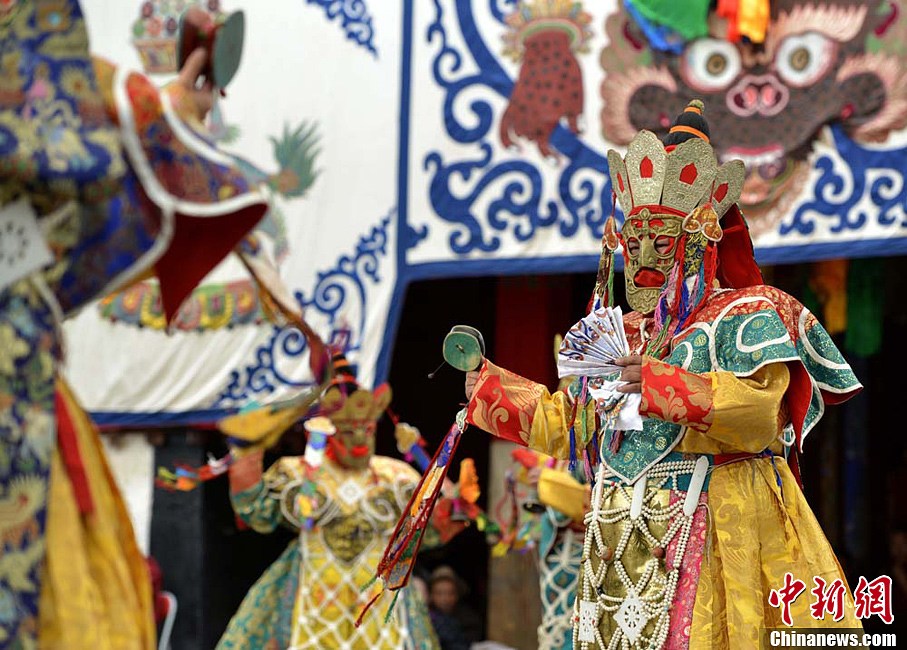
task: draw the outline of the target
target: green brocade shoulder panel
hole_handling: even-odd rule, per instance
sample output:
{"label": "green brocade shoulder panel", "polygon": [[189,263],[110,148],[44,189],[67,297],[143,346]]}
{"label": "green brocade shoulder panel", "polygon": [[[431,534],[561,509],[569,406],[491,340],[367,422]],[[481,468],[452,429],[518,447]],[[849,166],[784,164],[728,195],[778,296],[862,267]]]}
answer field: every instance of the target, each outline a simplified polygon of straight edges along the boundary
{"label": "green brocade shoulder panel", "polygon": [[[746,378],[770,363],[797,363],[805,370],[792,378],[792,387],[797,389],[788,394],[788,401],[799,399],[805,402],[793,410],[803,415],[802,435],[806,434],[820,418],[824,410],[823,392],[845,395],[859,389],[860,384],[829,335],[813,315],[798,302],[783,292],[766,287],[764,296],[755,290],[729,293],[716,308],[703,310],[704,319],[690,326],[674,339],[666,362],[696,373],[724,371]],[[672,453],[685,431],[682,426],[650,418],[645,420],[642,431],[626,432],[616,454],[609,447],[611,432],[599,431],[601,458],[607,467],[625,481],[632,482],[653,465],[663,460],[680,459],[680,454]]]}

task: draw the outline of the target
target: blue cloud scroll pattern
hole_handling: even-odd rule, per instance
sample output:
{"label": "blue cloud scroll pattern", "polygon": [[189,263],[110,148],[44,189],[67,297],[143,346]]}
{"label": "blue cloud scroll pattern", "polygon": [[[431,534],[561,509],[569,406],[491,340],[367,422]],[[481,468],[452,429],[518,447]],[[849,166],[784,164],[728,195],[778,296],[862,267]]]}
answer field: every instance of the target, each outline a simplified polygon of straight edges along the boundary
{"label": "blue cloud scroll pattern", "polygon": [[[903,233],[907,225],[907,186],[903,175],[907,159],[907,147],[890,150],[877,150],[865,148],[848,137],[840,126],[830,127],[840,161],[826,153],[818,156],[814,166],[820,173],[815,183],[812,196],[798,207],[791,221],[780,228],[782,236],[792,232],[808,236],[815,231],[818,219],[828,219],[829,231],[836,234],[844,232],[863,229],[874,220],[885,229],[899,228]],[[873,213],[868,212],[863,198],[868,191]]]}
{"label": "blue cloud scroll pattern", "polygon": [[375,34],[372,17],[366,5],[365,0],[307,0],[308,4],[315,4],[322,8],[327,18],[332,21],[339,20],[347,39],[364,48],[377,57],[377,50],[374,44],[374,38]]}
{"label": "blue cloud scroll pattern", "polygon": [[[475,155],[470,159],[452,160],[440,151],[429,151],[423,161],[424,168],[431,173],[430,200],[434,212],[441,219],[458,227],[449,237],[449,248],[454,255],[461,256],[472,252],[493,253],[501,247],[501,235],[509,231],[516,240],[522,242],[530,240],[542,229],[557,228],[562,237],[572,237],[585,227],[595,239],[600,238],[611,206],[611,189],[604,156],[590,147],[562,124],[556,127],[549,141],[560,157],[556,197],[545,192],[542,169],[518,153],[500,159],[491,143],[496,119],[493,103],[511,95],[515,84],[484,42],[476,22],[473,3],[457,2],[447,21],[441,0],[434,0],[435,15],[426,32],[426,41],[437,48],[432,64],[432,76],[444,93],[443,116],[447,135],[456,143],[476,145]],[[449,19],[455,17],[466,50],[453,46],[447,32]],[[507,10],[491,0],[488,9],[496,21],[504,25]],[[463,115],[456,110],[467,92],[472,99]],[[470,67],[478,67],[477,73],[457,74]]]}
{"label": "blue cloud scroll pattern", "polygon": [[[396,209],[392,209],[369,233],[358,240],[354,255],[342,255],[332,269],[318,274],[314,288],[310,294],[297,291],[294,296],[305,311],[307,320],[329,341],[340,342],[346,353],[352,356],[359,351],[365,329],[370,289],[382,282],[382,266],[387,261],[391,224],[396,220]],[[243,369],[231,371],[229,382],[211,408],[229,408],[269,396],[282,386],[303,387],[311,385],[310,377],[301,381],[291,376],[284,368],[299,366],[308,350],[305,338],[296,329],[274,327],[269,340],[254,352],[254,362]]]}
{"label": "blue cloud scroll pattern", "polygon": [[[454,146],[414,148],[414,160],[426,174],[432,219],[414,223],[424,232],[445,229],[443,238],[410,238],[403,243],[412,250],[427,240],[442,242],[451,258],[493,258],[508,242],[527,243],[543,232],[555,232],[563,239],[581,236],[600,238],[612,204],[605,152],[562,122],[554,129],[549,142],[559,157],[555,168],[543,162],[525,146],[523,151],[511,153],[500,147],[497,130],[507,101],[514,94],[515,80],[495,51],[499,37],[508,30],[508,17],[520,3],[497,0],[478,2],[432,1],[433,12],[413,28],[412,39],[431,55],[431,77],[442,94],[437,117],[445,137]],[[767,233],[757,233],[756,248],[764,262],[805,260],[840,255],[876,255],[907,251],[907,183],[902,170],[907,166],[907,151],[900,136],[890,145],[866,146],[854,141],[842,127],[834,124],[829,129],[832,152],[818,147],[811,159],[812,174],[782,221]],[[604,47],[603,20],[593,21],[593,49]],[[600,80],[586,79],[588,93]]]}

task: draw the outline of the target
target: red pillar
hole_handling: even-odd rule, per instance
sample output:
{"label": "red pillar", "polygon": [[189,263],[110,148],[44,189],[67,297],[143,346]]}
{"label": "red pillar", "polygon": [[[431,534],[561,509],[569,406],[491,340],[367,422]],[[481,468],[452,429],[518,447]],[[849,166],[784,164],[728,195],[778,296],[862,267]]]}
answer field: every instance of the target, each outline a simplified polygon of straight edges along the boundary
{"label": "red pillar", "polygon": [[497,286],[495,348],[489,352],[493,362],[534,381],[553,387],[557,386],[557,376],[554,352],[554,335],[563,333],[563,324],[570,308],[570,285],[568,276],[519,276],[499,278]]}

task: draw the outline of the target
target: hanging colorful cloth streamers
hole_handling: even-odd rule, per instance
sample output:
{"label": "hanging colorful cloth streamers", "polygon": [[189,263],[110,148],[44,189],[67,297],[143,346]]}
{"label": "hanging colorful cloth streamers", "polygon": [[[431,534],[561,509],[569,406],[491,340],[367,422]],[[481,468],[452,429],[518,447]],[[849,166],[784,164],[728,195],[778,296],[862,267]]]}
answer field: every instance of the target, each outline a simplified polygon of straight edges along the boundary
{"label": "hanging colorful cloth streamers", "polygon": [[[450,521],[471,522],[480,531],[489,536],[499,536],[500,529],[476,503],[481,493],[474,460],[468,457],[461,462],[458,482],[449,495],[445,491],[451,502],[449,517]],[[427,444],[418,429],[408,424],[400,422],[398,417],[389,408],[387,413],[395,424],[395,436],[399,451],[409,463],[414,463],[419,470],[424,473],[429,469],[431,459],[425,450]]]}
{"label": "hanging colorful cloth streamers", "polygon": [[738,29],[739,34],[754,43],[764,43],[770,17],[770,5],[769,0],[738,0],[738,9],[737,13]]}
{"label": "hanging colorful cloth streamers", "polygon": [[336,433],[336,429],[329,418],[322,416],[309,418],[303,425],[308,433],[308,438],[304,454],[304,465],[306,469],[306,478],[301,486],[297,501],[298,510],[303,520],[305,530],[311,530],[315,520],[313,516],[320,506],[317,485],[313,479],[324,462],[328,439]]}
{"label": "hanging colorful cloth streamers", "polygon": [[303,527],[306,531],[313,530],[315,519],[313,515],[318,509],[319,503],[319,499],[316,482],[312,478],[315,474],[314,469],[308,468],[305,480],[301,484],[297,499],[298,510],[303,522]]}
{"label": "hanging colorful cloth streamers", "polygon": [[452,460],[466,426],[466,410],[464,409],[457,414],[455,422],[444,439],[421,480],[400,519],[378,565],[375,580],[381,581],[382,589],[364,608],[356,622],[358,628],[367,611],[375,604],[385,591],[392,591],[396,592],[387,613],[388,618],[391,615],[400,590],[407,585],[414,566],[415,560],[436,503],[439,497]]}
{"label": "hanging colorful cloth streamers", "polygon": [[252,276],[258,289],[263,308],[273,322],[286,324],[299,330],[305,338],[309,349],[309,366],[316,383],[323,385],[330,381],[332,375],[331,352],[319,335],[308,325],[297,302],[279,276],[276,269],[253,256],[245,254],[240,251],[239,256],[244,265]]}
{"label": "hanging colorful cloth streamers", "polygon": [[534,516],[525,521],[521,521],[518,490],[518,484],[522,483],[531,486],[531,490],[524,500],[522,510],[536,514],[544,511],[544,507],[540,502],[536,487],[530,483],[528,476],[530,470],[550,465],[551,460],[526,448],[518,448],[511,452],[512,458],[518,467],[518,471],[508,471],[505,478],[504,494],[494,510],[501,527],[500,539],[492,548],[492,557],[501,557],[513,551],[524,553],[534,547],[540,520]]}
{"label": "hanging colorful cloth streamers", "polygon": [[395,425],[395,436],[397,443],[398,450],[404,457],[407,462],[413,463],[418,467],[420,471],[424,472],[428,469],[431,459],[425,450],[426,443],[419,430],[408,424],[399,422],[397,416],[388,410],[388,414],[391,418]]}
{"label": "hanging colorful cloth streamers", "polygon": [[809,284],[822,306],[822,323],[829,335],[836,336],[846,331],[848,327],[848,273],[850,261],[846,259],[815,261],[811,266]]}
{"label": "hanging colorful cloth streamers", "polygon": [[612,207],[611,214],[605,223],[602,241],[602,251],[599,262],[595,286],[586,311],[591,312],[603,306],[613,306],[614,255],[621,244],[616,220],[614,214],[616,207],[617,196],[616,192],[612,191]]}
{"label": "hanging colorful cloth streamers", "polygon": [[716,10],[717,15],[727,21],[727,30],[726,39],[732,42],[736,42],[745,37],[755,44],[764,42],[770,18],[770,0],[718,0]]}
{"label": "hanging colorful cloth streamers", "polygon": [[323,463],[327,446],[328,439],[336,433],[336,429],[329,419],[322,416],[309,419],[305,422],[304,426],[309,435],[304,454],[304,459],[308,466],[314,469],[320,468]]}
{"label": "hanging colorful cloth streamers", "polygon": [[173,471],[159,466],[155,483],[159,487],[171,491],[191,491],[195,489],[202,483],[219,477],[227,473],[234,460],[231,453],[219,459],[210,454],[207,464],[200,467],[194,468],[184,464],[177,465]]}
{"label": "hanging colorful cloth streamers", "polygon": [[[502,557],[512,550],[516,550],[517,544],[519,514],[518,499],[516,491],[516,477],[512,471],[508,471],[505,476],[504,494],[494,509],[501,527],[501,537],[491,550],[492,557]],[[509,509],[509,513],[504,514],[505,509]]]}
{"label": "hanging colorful cloth streamers", "polygon": [[465,526],[475,525],[476,529],[485,534],[491,540],[497,541],[500,536],[500,529],[476,503],[480,492],[473,459],[464,459],[460,465],[460,476],[458,484],[453,484],[449,478],[443,479],[441,493],[442,498],[438,501],[431,516],[431,525],[442,541],[451,539]]}
{"label": "hanging colorful cloth streamers", "polygon": [[683,52],[687,39],[669,26],[652,21],[642,14],[633,0],[624,0],[624,7],[634,21],[642,31],[651,47],[656,50],[679,54]]}
{"label": "hanging colorful cloth streamers", "polygon": [[477,473],[474,460],[470,458],[462,460],[460,466],[460,470],[457,488],[458,497],[467,504],[476,504],[481,492]]}
{"label": "hanging colorful cloth streamers", "polygon": [[[313,410],[314,403],[320,397],[326,382],[294,398],[266,406],[253,402],[241,409],[239,413],[225,418],[218,423],[221,432],[226,435],[231,446],[242,447],[257,445],[262,448],[272,447],[293,424],[304,417],[319,415],[319,410]],[[210,456],[206,464],[196,468],[183,464],[177,465],[173,470],[159,466],[155,483],[161,488],[172,491],[192,491],[201,484],[226,474],[235,459],[230,453],[219,459]]]}
{"label": "hanging colorful cloth streamers", "polygon": [[545,457],[527,448],[517,447],[511,451],[511,457],[521,468],[517,476],[519,482],[529,486],[530,489],[523,504],[524,509],[528,511],[537,513],[543,511],[544,507],[539,501],[537,490],[532,484],[529,478],[529,472],[540,468],[544,465],[546,461]]}
{"label": "hanging colorful cloth streamers", "polygon": [[[632,6],[631,15],[640,15],[647,21],[666,28],[688,41],[708,35],[708,16],[710,4],[710,0],[632,0]],[[629,10],[630,3],[625,3]]]}

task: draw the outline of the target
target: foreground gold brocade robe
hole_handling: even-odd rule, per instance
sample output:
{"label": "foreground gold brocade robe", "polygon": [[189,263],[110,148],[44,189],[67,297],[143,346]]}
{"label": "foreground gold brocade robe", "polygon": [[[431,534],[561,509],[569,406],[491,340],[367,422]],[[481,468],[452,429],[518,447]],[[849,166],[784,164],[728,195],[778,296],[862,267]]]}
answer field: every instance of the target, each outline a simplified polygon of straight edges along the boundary
{"label": "foreground gold brocade robe", "polygon": [[47,549],[40,601],[38,634],[40,650],[151,650],[156,648],[151,582],[144,557],[138,547],[125,504],[109,468],[97,430],[76,401],[68,387],[61,381],[57,384],[74,427],[93,509],[88,515],[80,512],[72,484],[57,447],[53,449],[46,537]]}
{"label": "foreground gold brocade robe", "polygon": [[[95,432],[66,389],[58,400],[54,388],[63,345],[60,320],[105,294],[155,272],[170,312],[261,218],[267,208],[264,196],[206,142],[202,143],[193,88],[178,82],[160,92],[144,75],[126,73],[89,56],[88,30],[78,0],[0,1],[0,212],[5,225],[18,229],[44,253],[34,255],[24,246],[17,261],[6,254],[0,281],[0,648],[141,649],[154,647],[149,580]],[[61,408],[69,412],[71,429],[61,439],[57,425]]]}

